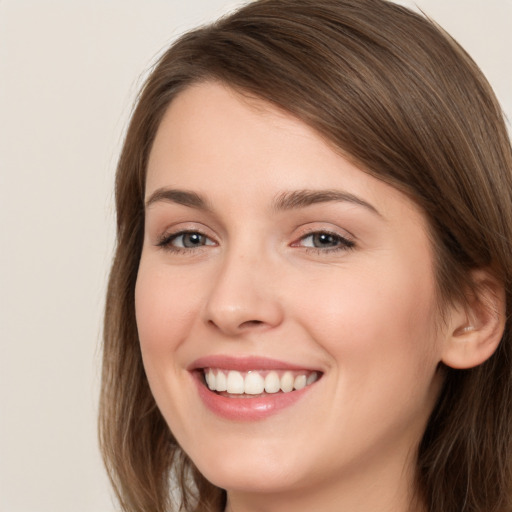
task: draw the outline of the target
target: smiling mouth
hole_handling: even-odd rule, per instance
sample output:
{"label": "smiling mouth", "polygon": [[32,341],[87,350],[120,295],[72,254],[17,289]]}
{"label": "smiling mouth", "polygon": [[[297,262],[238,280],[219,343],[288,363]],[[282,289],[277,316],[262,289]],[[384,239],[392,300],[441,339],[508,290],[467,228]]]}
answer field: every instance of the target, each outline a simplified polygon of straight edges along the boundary
{"label": "smiling mouth", "polygon": [[316,371],[300,370],[294,371],[288,370],[284,371],[274,370],[267,371],[261,370],[251,370],[244,372],[215,368],[203,368],[202,371],[205,385],[212,391],[223,396],[237,398],[252,398],[264,396],[268,394],[285,393],[289,393],[300,390],[314,383],[320,378],[321,374]]}

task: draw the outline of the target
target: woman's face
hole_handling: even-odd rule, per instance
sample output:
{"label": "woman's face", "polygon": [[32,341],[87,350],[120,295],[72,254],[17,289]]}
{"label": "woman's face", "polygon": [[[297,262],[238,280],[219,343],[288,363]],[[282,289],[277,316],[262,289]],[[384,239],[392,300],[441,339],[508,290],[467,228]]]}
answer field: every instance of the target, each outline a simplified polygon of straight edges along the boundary
{"label": "woman's face", "polygon": [[[437,371],[444,335],[437,318],[433,258],[424,216],[404,194],[365,173],[334,151],[318,134],[298,120],[261,101],[242,97],[220,84],[206,83],[188,88],[172,102],[160,126],[150,156],[147,179],[145,236],[136,289],[136,315],[144,364],[153,395],[176,439],[201,471],[214,484],[233,491],[274,493],[367,479],[374,487],[385,486],[403,474],[413,456],[441,385]],[[214,390],[207,388],[205,373]]]}

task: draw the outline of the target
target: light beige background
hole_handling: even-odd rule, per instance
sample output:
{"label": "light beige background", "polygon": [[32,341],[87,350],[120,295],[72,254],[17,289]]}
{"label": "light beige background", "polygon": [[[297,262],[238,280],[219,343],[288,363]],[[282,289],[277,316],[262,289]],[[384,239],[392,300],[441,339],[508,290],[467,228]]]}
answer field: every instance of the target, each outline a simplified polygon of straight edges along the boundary
{"label": "light beige background", "polygon": [[[113,244],[113,177],[117,156],[134,95],[154,58],[175,37],[193,26],[213,18],[241,3],[234,0],[0,0],[0,246],[0,512],[110,512],[115,510],[97,449],[96,422],[102,309],[105,286]],[[488,75],[509,117],[512,117],[512,0],[418,0],[417,4],[461,42]]]}

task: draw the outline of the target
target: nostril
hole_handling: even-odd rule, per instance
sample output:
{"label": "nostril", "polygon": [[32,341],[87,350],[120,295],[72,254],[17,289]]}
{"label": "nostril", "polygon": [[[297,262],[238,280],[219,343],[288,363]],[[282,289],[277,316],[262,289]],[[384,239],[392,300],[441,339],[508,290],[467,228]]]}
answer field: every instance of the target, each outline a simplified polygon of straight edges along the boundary
{"label": "nostril", "polygon": [[239,325],[240,328],[248,327],[252,327],[257,326],[261,324],[263,324],[263,322],[259,320],[249,320],[251,321],[246,321]]}
{"label": "nostril", "polygon": [[[256,326],[264,323],[263,321],[257,320],[252,320],[248,321],[245,321],[243,322],[238,326],[239,328],[250,327]],[[215,321],[210,319],[208,322],[211,325],[216,325]]]}

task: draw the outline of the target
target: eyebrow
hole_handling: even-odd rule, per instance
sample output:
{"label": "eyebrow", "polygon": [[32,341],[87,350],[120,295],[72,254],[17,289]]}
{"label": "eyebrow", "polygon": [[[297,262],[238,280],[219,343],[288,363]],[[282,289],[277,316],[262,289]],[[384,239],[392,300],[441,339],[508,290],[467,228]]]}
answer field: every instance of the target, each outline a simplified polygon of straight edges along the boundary
{"label": "eyebrow", "polygon": [[[318,203],[335,202],[346,202],[358,205],[364,207],[378,216],[382,216],[378,210],[371,204],[355,195],[344,191],[328,189],[324,190],[304,190],[285,192],[278,195],[273,202],[273,209],[277,211],[283,211],[304,208]],[[188,207],[207,211],[211,211],[208,201],[200,195],[192,191],[164,188],[159,188],[150,195],[145,204],[146,209],[157,202],[168,202],[183,205]]]}
{"label": "eyebrow", "polygon": [[378,216],[382,216],[378,210],[371,204],[357,196],[347,192],[339,190],[328,189],[326,190],[300,190],[282,193],[276,199],[273,206],[275,210],[279,211],[296,209],[305,207],[320,203],[333,202],[347,202],[361,206],[367,209]]}
{"label": "eyebrow", "polygon": [[196,193],[191,191],[163,188],[159,188],[150,195],[145,204],[146,209],[157,202],[168,202],[183,205],[188,207],[210,211],[210,207],[208,206],[207,202],[203,197]]}

